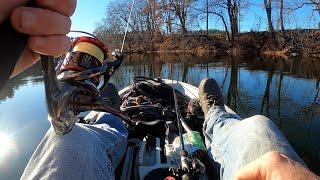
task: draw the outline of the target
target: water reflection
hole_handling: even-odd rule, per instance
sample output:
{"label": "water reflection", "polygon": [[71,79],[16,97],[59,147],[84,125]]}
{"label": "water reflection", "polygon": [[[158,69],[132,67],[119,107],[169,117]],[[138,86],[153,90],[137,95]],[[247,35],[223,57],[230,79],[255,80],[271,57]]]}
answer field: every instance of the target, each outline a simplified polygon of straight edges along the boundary
{"label": "water reflection", "polygon": [[[320,146],[318,142],[320,137],[319,106],[319,92],[320,64],[318,61],[310,59],[296,58],[289,59],[256,57],[249,57],[242,59],[237,59],[228,57],[214,58],[209,56],[205,57],[167,55],[165,56],[150,55],[141,57],[135,56],[129,57],[124,68],[115,76],[120,88],[128,84],[134,75],[141,75],[155,77],[160,76],[164,78],[173,78],[187,82],[197,86],[201,79],[210,76],[216,79],[224,92],[227,105],[244,117],[260,114],[270,117],[283,132],[301,156],[309,165],[313,170],[319,173],[320,165]],[[170,71],[171,63],[175,73],[171,75]],[[144,68],[143,72],[138,64]]]}
{"label": "water reflection", "polygon": [[232,60],[231,58],[231,65],[230,69],[231,73],[230,82],[229,89],[228,87],[227,101],[226,100],[227,105],[235,111],[237,111],[237,103],[239,98],[238,85],[239,70],[238,65],[233,58]]}
{"label": "water reflection", "polygon": [[[128,56],[124,65],[113,77],[111,81],[115,83],[118,88],[122,88],[130,84],[134,76],[142,76],[172,78],[186,82],[197,86],[204,77],[214,77],[222,89],[226,99],[226,103],[242,117],[248,117],[259,113],[270,117],[281,130],[300,155],[312,169],[320,175],[320,146],[319,142],[320,136],[320,62],[310,59],[297,58],[289,59],[254,57],[249,57],[241,59],[226,57],[214,58],[209,55],[200,57],[190,55],[180,56],[172,54],[164,55]],[[15,137],[15,143],[20,145],[20,151],[26,153],[17,155],[19,158],[9,160],[17,162],[4,174],[0,168],[0,179],[16,178],[20,176],[27,161],[49,126],[46,117],[43,88],[40,65],[36,65],[28,71],[12,80],[7,85],[4,92],[0,93],[0,123],[11,127],[11,131],[21,128],[21,124],[28,122],[28,126],[23,133]],[[32,101],[32,107],[26,105],[25,101]],[[17,142],[29,142],[21,145]],[[16,164],[20,164],[20,168],[16,169]],[[0,132],[4,129],[0,125]],[[32,136],[25,136],[25,134],[32,134]],[[23,121],[17,121],[21,117]],[[8,118],[13,121],[8,122]]]}
{"label": "water reflection", "polygon": [[1,133],[0,131],[0,140],[1,138],[0,145],[0,165],[2,164],[1,160],[7,156],[15,150],[14,145],[15,147],[14,142],[14,140],[8,135],[4,133]]}
{"label": "water reflection", "polygon": [[23,72],[22,74],[10,79],[2,91],[0,91],[0,102],[7,99],[13,98],[15,91],[18,91],[20,87],[26,86],[28,82],[32,82],[30,83],[35,84],[43,83],[41,66],[38,62],[35,66]]}

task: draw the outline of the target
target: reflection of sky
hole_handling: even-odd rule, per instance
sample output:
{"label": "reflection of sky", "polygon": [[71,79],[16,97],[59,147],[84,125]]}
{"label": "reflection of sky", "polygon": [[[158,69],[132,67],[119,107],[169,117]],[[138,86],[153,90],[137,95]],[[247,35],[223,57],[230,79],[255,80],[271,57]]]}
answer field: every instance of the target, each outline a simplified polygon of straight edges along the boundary
{"label": "reflection of sky", "polygon": [[[49,126],[49,122],[47,120],[45,105],[44,92],[43,85],[34,85],[30,82],[25,86],[21,87],[18,91],[15,92],[14,98],[6,100],[0,104],[0,132],[5,132],[5,134],[11,137],[14,145],[14,149],[2,157],[0,164],[0,179],[17,179],[21,174],[33,152],[44,135]],[[19,174],[15,174],[15,172],[19,172]]]}
{"label": "reflection of sky", "polygon": [[[13,98],[0,102],[0,132],[4,132],[12,138],[15,149],[0,160],[0,179],[17,179],[21,174],[33,152],[44,135],[49,126],[45,105],[44,88],[42,83],[33,83],[31,78],[22,78],[28,79],[28,83],[23,85],[16,90]],[[282,84],[282,95],[280,113],[281,125],[281,129],[290,142],[297,150],[301,155],[310,154],[315,161],[319,161],[320,144],[318,142],[320,138],[320,127],[319,114],[315,114],[313,117],[309,116],[311,111],[304,112],[299,108],[307,106],[312,102],[316,92],[316,81],[301,79],[291,76],[284,76]],[[246,117],[258,114],[260,110],[268,76],[268,71],[257,70],[253,71],[242,67],[238,76],[238,89],[240,98],[238,102],[238,112],[241,116]],[[171,78],[170,71],[170,66],[166,63],[158,64],[157,68],[154,63],[145,60],[144,62],[134,63],[130,65],[124,65],[116,74],[112,80],[117,86],[121,88],[130,84],[134,75],[153,75],[158,68],[162,69],[161,73],[164,78]],[[207,77],[207,73],[206,64],[195,64],[189,63],[188,69],[185,64],[180,62],[173,65],[174,73],[173,78],[181,80],[183,75],[183,70],[187,70],[187,81],[196,86],[203,78]],[[278,119],[277,115],[276,100],[276,89],[279,78],[279,73],[274,73],[270,93],[270,118],[277,123]],[[209,76],[215,78],[221,87],[226,74],[226,67],[221,63],[209,63]],[[224,94],[227,94],[230,83],[230,66],[223,86]]]}
{"label": "reflection of sky", "polygon": [[14,142],[14,140],[10,134],[4,131],[0,132],[0,140],[1,138],[0,145],[0,169],[2,169],[6,160],[6,157],[10,155],[16,151],[16,146]]}

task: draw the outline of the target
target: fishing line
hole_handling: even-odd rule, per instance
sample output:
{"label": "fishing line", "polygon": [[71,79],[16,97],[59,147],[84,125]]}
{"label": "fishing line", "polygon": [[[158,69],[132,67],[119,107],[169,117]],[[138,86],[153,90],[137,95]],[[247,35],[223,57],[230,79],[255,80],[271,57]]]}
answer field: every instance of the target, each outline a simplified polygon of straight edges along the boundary
{"label": "fishing line", "polygon": [[[121,48],[121,52],[123,53],[124,45],[127,37],[128,29],[129,31],[129,26],[131,19],[132,14],[135,2],[135,0],[132,0],[132,2],[129,15],[128,19],[126,23],[125,33],[123,39]],[[83,31],[77,30],[72,30],[69,32],[74,33],[80,33],[85,34],[98,39],[94,34]]]}
{"label": "fishing line", "polygon": [[131,20],[131,17],[135,2],[135,0],[132,0],[132,3],[128,19],[126,25],[125,33],[122,44],[121,51],[123,53],[124,46],[126,39],[129,27],[129,24]]}
{"label": "fishing line", "polygon": [[79,33],[86,34],[95,38],[98,39],[95,35],[84,31],[75,30],[71,30],[70,33]]}

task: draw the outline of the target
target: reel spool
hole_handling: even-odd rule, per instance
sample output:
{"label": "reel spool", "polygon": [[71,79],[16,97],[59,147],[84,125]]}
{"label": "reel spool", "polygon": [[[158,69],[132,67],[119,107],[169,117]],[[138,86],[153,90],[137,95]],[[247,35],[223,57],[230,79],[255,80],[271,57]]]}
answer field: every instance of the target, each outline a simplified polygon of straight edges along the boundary
{"label": "reel spool", "polygon": [[[75,39],[72,47],[70,52],[66,56],[63,61],[59,66],[58,64],[57,73],[57,79],[62,82],[66,82],[78,86],[87,87],[90,92],[96,97],[99,93],[99,89],[105,85],[105,81],[102,73],[93,73],[96,69],[101,67],[107,63],[108,53],[108,47],[103,43],[96,38],[92,37],[83,36]],[[88,77],[83,77],[83,72],[92,74]]]}

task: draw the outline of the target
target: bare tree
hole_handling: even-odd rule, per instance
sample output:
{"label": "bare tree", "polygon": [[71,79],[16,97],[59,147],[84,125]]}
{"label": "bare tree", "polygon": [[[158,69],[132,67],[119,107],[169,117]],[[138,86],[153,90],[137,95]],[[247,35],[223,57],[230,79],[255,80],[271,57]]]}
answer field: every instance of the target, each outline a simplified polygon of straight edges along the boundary
{"label": "bare tree", "polygon": [[296,10],[301,8],[305,6],[313,6],[314,8],[314,10],[318,11],[320,14],[320,0],[296,0],[292,2],[294,3],[294,7],[290,8],[287,9],[291,10]]}
{"label": "bare tree", "polygon": [[[288,7],[286,9],[292,12],[293,11],[297,10],[306,6],[308,6],[312,8],[312,11],[317,11],[319,14],[320,16],[320,0],[292,0],[291,3],[292,4]],[[319,23],[319,29],[320,27],[320,21]]]}
{"label": "bare tree", "polygon": [[172,3],[174,11],[179,20],[181,29],[184,34],[187,33],[187,29],[186,25],[189,9],[191,5],[194,1],[195,0],[172,0]]}
{"label": "bare tree", "polygon": [[208,37],[209,33],[209,0],[206,0],[206,34]]}
{"label": "bare tree", "polygon": [[231,31],[231,40],[233,43],[238,36],[239,34],[238,20],[239,16],[240,0],[227,0],[227,6],[230,23]]}
{"label": "bare tree", "polygon": [[230,31],[231,31],[231,36],[230,38],[231,42],[234,42],[235,40],[239,35],[239,18],[241,6],[244,1],[242,0],[214,0],[213,3],[213,7],[215,7],[213,13],[214,14],[220,17],[223,22],[224,25],[227,32],[227,24],[226,19],[223,12],[226,11],[228,15]]}
{"label": "bare tree", "polygon": [[268,31],[273,33],[274,31],[274,29],[272,19],[272,0],[264,0],[264,4],[267,16],[268,24]]}
{"label": "bare tree", "polygon": [[199,8],[194,8],[194,9],[202,14],[205,14],[206,18],[207,34],[208,36],[209,26],[209,15],[211,14],[220,18],[223,24],[225,32],[226,32],[226,36],[229,42],[230,41],[231,41],[228,25],[228,23],[224,15],[223,11],[226,10],[226,6],[224,6],[225,2],[220,0],[214,0],[208,1],[210,0],[205,0],[205,6],[203,6]]}
{"label": "bare tree", "polygon": [[163,19],[163,21],[165,24],[166,28],[166,32],[170,34],[172,34],[173,30],[173,22],[175,18],[174,17],[172,4],[172,0],[161,0],[161,6],[163,11],[162,15]]}
{"label": "bare tree", "polygon": [[279,0],[279,14],[280,18],[279,16],[281,31],[283,35],[285,30],[284,23],[284,0]]}

